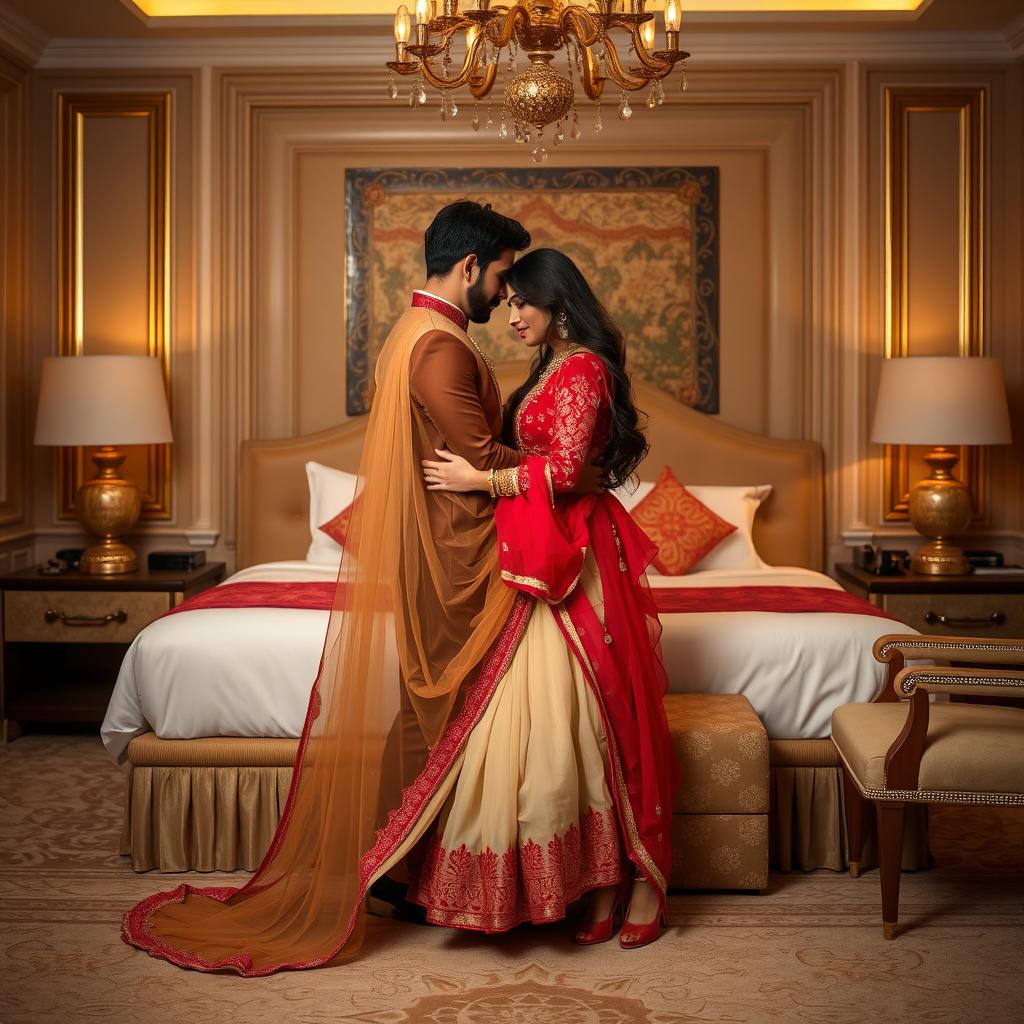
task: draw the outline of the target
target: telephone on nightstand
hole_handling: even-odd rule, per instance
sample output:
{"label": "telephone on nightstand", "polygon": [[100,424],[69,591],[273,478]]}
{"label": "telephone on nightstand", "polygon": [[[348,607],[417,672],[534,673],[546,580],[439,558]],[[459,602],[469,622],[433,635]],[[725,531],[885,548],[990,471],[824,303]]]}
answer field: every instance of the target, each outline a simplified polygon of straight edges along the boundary
{"label": "telephone on nightstand", "polygon": [[902,550],[884,550],[875,545],[866,544],[854,550],[854,563],[858,568],[876,575],[885,576],[901,575],[910,568],[910,557],[909,552]]}

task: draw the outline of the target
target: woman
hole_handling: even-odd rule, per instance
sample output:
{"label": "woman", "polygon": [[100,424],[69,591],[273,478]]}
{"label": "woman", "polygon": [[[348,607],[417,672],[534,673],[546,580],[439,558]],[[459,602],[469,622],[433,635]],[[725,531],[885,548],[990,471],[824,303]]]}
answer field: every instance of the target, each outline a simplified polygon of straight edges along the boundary
{"label": "woman", "polygon": [[[585,463],[600,458],[613,488],[628,480],[647,451],[625,371],[623,338],[572,260],[554,249],[537,249],[516,262],[507,279],[510,325],[537,355],[531,374],[506,405],[505,440],[525,454],[518,469],[483,472],[448,451],[423,464],[428,489],[461,492],[487,490],[499,500],[495,513],[502,580],[536,600],[516,661],[494,695],[486,716],[470,735],[461,772],[440,813],[413,896],[435,923],[499,930],[525,918],[535,922],[559,918],[581,889],[594,889],[587,918],[575,937],[581,944],[609,940],[619,900],[629,899],[619,943],[628,949],[654,940],[664,917],[666,880],[671,863],[670,834],[671,800],[676,774],[662,702],[667,680],[657,647],[658,618],[644,581],[653,546],[613,496],[570,494]],[[517,905],[519,911],[502,916],[501,907]],[[518,871],[509,852],[519,849]]]}

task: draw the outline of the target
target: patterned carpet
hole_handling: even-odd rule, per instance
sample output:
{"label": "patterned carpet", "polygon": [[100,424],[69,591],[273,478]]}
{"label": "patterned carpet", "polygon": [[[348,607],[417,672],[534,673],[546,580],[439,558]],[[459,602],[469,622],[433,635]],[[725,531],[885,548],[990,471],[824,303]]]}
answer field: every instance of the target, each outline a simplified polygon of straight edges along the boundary
{"label": "patterned carpet", "polygon": [[[948,809],[933,816],[932,841],[938,867],[902,878],[901,935],[892,943],[881,937],[877,871],[856,880],[829,872],[774,876],[764,895],[680,894],[671,897],[671,929],[659,942],[641,950],[622,952],[615,943],[589,949],[572,946],[566,924],[521,929],[498,939],[371,919],[364,951],[354,964],[256,979],[201,975],[176,969],[123,945],[119,938],[119,918],[132,903],[156,889],[173,886],[181,876],[136,875],[116,853],[123,794],[119,774],[93,738],[27,736],[0,750],[2,817],[0,821],[0,1023],[221,1024],[264,1022],[399,1024],[666,1024],[761,1021],[843,1024],[873,1020],[939,1023],[1018,1020],[1024,994],[1024,813]],[[215,875],[210,884],[241,876]]]}

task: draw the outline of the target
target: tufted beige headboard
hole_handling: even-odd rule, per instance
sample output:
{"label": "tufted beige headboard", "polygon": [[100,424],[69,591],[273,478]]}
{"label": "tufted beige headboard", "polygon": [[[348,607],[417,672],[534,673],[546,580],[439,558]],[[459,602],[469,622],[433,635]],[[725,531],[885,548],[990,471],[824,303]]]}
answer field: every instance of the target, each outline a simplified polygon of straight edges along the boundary
{"label": "tufted beige headboard", "polygon": [[[650,385],[637,381],[635,387],[637,406],[648,415],[649,456],[640,469],[641,479],[655,480],[663,466],[669,466],[684,484],[705,485],[773,484],[773,492],[758,512],[754,528],[755,546],[767,563],[822,569],[824,554],[823,453],[818,443],[772,439],[730,426],[681,404]],[[304,464],[311,460],[353,472],[357,471],[367,416],[318,433],[283,440],[243,442],[241,453],[238,510],[238,568],[273,560],[303,558],[309,544],[308,493]],[[518,362],[500,364],[496,370],[505,395],[526,377],[526,365]]]}

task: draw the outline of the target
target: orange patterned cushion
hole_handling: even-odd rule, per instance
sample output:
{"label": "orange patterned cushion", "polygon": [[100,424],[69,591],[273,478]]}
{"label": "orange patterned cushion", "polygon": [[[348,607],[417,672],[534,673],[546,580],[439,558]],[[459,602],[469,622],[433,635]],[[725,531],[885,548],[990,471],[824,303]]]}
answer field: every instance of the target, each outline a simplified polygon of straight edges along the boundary
{"label": "orange patterned cushion", "polygon": [[632,517],[658,547],[658,554],[654,559],[654,567],[663,575],[684,575],[724,539],[736,530],[736,526],[722,519],[696,498],[680,483],[669,468],[665,466],[655,488],[631,510]]}
{"label": "orange patterned cushion", "polygon": [[354,508],[359,500],[358,496],[354,501],[329,520],[318,527],[318,528],[344,549],[351,525]]}

